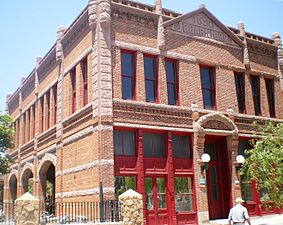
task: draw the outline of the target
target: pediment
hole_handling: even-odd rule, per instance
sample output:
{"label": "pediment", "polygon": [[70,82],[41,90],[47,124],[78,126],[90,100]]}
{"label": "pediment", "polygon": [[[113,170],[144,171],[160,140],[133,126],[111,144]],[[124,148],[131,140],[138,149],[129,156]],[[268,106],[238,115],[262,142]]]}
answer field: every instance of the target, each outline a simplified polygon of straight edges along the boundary
{"label": "pediment", "polygon": [[164,23],[165,30],[171,32],[176,33],[187,36],[193,37],[200,38],[226,44],[232,46],[243,47],[244,43],[228,28],[224,25],[211,13],[205,8],[201,8],[185,15],[182,15]]}

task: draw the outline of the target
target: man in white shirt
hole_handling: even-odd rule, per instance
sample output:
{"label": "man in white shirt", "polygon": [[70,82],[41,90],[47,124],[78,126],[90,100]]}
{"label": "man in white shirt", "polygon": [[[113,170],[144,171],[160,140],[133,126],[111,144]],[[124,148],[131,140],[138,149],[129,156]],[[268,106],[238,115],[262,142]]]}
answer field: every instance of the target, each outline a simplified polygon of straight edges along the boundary
{"label": "man in white shirt", "polygon": [[228,218],[229,224],[230,225],[232,225],[231,221],[233,221],[233,225],[240,225],[245,224],[245,221],[247,221],[249,225],[251,225],[251,224],[247,209],[241,204],[244,202],[242,198],[236,198],[236,205],[230,210]]}

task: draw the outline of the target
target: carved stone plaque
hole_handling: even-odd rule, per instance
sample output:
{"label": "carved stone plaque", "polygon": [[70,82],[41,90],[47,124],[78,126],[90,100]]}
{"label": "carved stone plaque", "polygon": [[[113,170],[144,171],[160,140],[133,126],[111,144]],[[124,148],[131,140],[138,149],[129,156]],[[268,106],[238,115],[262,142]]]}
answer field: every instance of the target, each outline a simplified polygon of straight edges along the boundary
{"label": "carved stone plaque", "polygon": [[208,17],[205,13],[201,12],[201,13],[196,14],[177,22],[169,26],[167,29],[181,34],[193,37],[202,37],[214,40],[225,43],[230,45],[237,46],[237,45],[228,34],[223,31],[213,20]]}

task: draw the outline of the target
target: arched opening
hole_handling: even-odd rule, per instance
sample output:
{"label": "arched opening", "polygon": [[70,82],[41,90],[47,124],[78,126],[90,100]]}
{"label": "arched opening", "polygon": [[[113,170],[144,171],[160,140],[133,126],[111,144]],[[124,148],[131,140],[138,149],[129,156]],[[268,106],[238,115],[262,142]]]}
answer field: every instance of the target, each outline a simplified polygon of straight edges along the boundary
{"label": "arched opening", "polygon": [[45,202],[46,208],[45,210],[50,214],[54,214],[55,212],[54,213],[55,208],[53,207],[55,202],[55,167],[53,163],[49,161],[45,161],[42,165],[42,166],[39,172],[40,181],[43,198]]}
{"label": "arched opening", "polygon": [[23,174],[22,177],[22,185],[24,193],[29,192],[31,194],[33,194],[33,171],[32,173],[31,169],[26,169]]}
{"label": "arched opening", "polygon": [[11,199],[13,203],[14,203],[17,198],[17,179],[15,175],[13,174],[10,178],[9,183],[9,187]]}

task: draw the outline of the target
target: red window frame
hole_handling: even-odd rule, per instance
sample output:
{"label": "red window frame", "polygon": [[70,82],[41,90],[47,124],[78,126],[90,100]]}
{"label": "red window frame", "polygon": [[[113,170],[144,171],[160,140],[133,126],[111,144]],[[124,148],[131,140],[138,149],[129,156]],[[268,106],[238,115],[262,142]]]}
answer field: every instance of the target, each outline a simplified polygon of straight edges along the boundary
{"label": "red window frame", "polygon": [[54,109],[53,107],[54,113],[53,111],[54,116],[53,120],[54,126],[57,122],[57,103],[58,105],[57,100],[57,85],[56,83],[53,87],[53,99]]}
{"label": "red window frame", "polygon": [[[122,154],[117,154],[116,155],[115,150],[114,148],[114,153],[115,157],[118,156],[118,157],[120,156],[131,157],[135,157],[137,154],[137,149],[136,136],[136,132],[133,130],[119,130],[115,129],[113,132],[113,139],[114,137],[114,132],[120,132],[121,134],[122,141],[121,139],[122,147]],[[124,132],[129,132],[133,133],[134,141],[134,155],[129,155],[125,154],[125,151],[124,146],[125,148],[124,142],[125,144],[124,137]]]}
{"label": "red window frame", "polygon": [[70,73],[71,83],[71,93],[72,91],[71,100],[72,105],[71,109],[71,112],[74,113],[76,109],[76,68],[73,68]]}
{"label": "red window frame", "polygon": [[[146,54],[144,54],[144,69],[145,85],[146,85],[146,81],[150,81],[153,82],[154,97],[154,101],[149,101],[146,99],[147,102],[159,103],[158,94],[158,71],[157,64],[158,66],[157,60],[157,56]],[[153,79],[147,77],[145,70],[145,58],[149,58],[153,60],[153,72],[154,74]],[[146,86],[145,88],[146,91]],[[147,97],[147,92],[146,95]]]}
{"label": "red window frame", "polygon": [[83,96],[82,106],[85,106],[88,102],[88,71],[87,56],[86,58],[82,60],[80,64],[81,64],[82,76],[82,98]]}
{"label": "red window frame", "polygon": [[275,99],[274,84],[274,80],[272,79],[265,79],[266,89],[267,94],[268,102],[270,117],[276,117],[275,106]]}
{"label": "red window frame", "polygon": [[44,97],[43,95],[40,99],[41,113],[41,132],[45,131],[44,130]]}
{"label": "red window frame", "polygon": [[36,120],[35,122],[36,119],[35,114],[36,116],[35,110],[36,106],[35,108],[35,103],[32,107],[33,111],[32,109],[33,113],[33,116],[32,114],[33,120],[33,124],[32,137],[36,136],[35,135],[35,128]]}
{"label": "red window frame", "polygon": [[168,81],[167,76],[167,70],[166,72],[166,76],[167,92],[167,99],[169,105],[169,101],[168,87],[169,85],[173,85],[174,89],[175,97],[175,103],[170,105],[180,105],[179,98],[179,80],[177,60],[176,59],[166,58],[165,59],[165,71],[166,69],[166,63],[172,63],[174,68],[174,82],[172,82]]}
{"label": "red window frame", "polygon": [[[246,109],[245,94],[245,74],[243,73],[235,73],[235,80],[236,92],[238,104],[238,107],[239,113],[246,113]],[[243,105],[240,106],[240,105],[242,101]],[[240,109],[242,108],[243,110]]]}
{"label": "red window frame", "polygon": [[253,101],[254,105],[254,110],[256,116],[260,116],[261,114],[261,106],[260,89],[260,81],[259,76],[251,75],[250,78],[252,90]]}
{"label": "red window frame", "polygon": [[[200,75],[202,91],[203,99],[203,105],[205,109],[217,110],[216,97],[216,93],[215,82],[216,84],[215,78],[216,80],[215,72],[215,68],[213,67],[202,65],[200,65]],[[211,84],[210,82],[210,88],[203,87],[202,82],[202,72],[201,74],[202,69],[207,69],[209,72]],[[205,104],[203,91],[205,90],[208,90],[210,92],[210,96],[214,97],[213,98],[213,107],[211,108],[207,108]]]}
{"label": "red window frame", "polygon": [[[127,50],[121,49],[121,71],[122,91],[121,89],[122,95],[122,99],[129,100],[136,100],[136,52],[134,51]],[[123,74],[122,61],[122,54],[127,54],[132,55],[132,72],[133,72],[132,76],[129,76],[125,74]],[[124,98],[123,95],[123,78],[128,78],[132,80],[132,97],[130,98]]]}
{"label": "red window frame", "polygon": [[31,126],[29,125],[31,124],[30,117],[31,119],[30,114],[30,109],[28,109],[27,112],[27,141],[31,140],[30,139],[31,132],[30,131]]}
{"label": "red window frame", "polygon": [[50,127],[50,113],[51,115],[50,110],[50,89],[46,94],[47,105],[47,109],[46,122],[46,126],[48,130]]}

